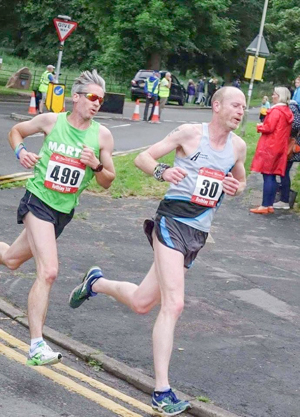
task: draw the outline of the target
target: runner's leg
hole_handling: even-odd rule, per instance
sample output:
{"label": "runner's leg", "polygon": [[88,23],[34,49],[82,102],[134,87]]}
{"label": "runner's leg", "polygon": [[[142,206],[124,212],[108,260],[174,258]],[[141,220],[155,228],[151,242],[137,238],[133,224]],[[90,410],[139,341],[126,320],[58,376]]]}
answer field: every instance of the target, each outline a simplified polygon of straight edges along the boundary
{"label": "runner's leg", "polygon": [[58,266],[57,249],[54,226],[52,223],[39,219],[29,212],[24,219],[24,223],[26,227],[28,240],[31,250],[35,260],[37,272],[37,277],[30,291],[28,299],[28,316],[31,338],[37,338],[42,336],[42,330],[46,316],[48,306],[50,290],[58,274]]}
{"label": "runner's leg", "polygon": [[104,278],[98,279],[92,286],[92,291],[99,293],[105,294],[114,298],[118,301],[126,305],[135,312],[140,314],[144,314],[150,311],[153,307],[159,303],[160,299],[160,291],[155,271],[154,263],[146,276],[139,286],[129,282],[108,280]]}
{"label": "runner's leg", "polygon": [[168,248],[159,242],[155,235],[153,240],[154,248],[156,272],[159,281],[161,296],[161,308],[154,326],[153,333],[153,349],[156,384],[155,390],[159,391],[163,388],[169,386],[168,371],[173,346],[174,332],[175,326],[184,306],[184,257],[181,252]]}
{"label": "runner's leg", "polygon": [[12,270],[16,269],[23,263],[32,257],[32,253],[28,241],[26,229],[25,228],[16,240],[15,240],[11,246],[3,242],[0,242],[0,264],[3,264]]}

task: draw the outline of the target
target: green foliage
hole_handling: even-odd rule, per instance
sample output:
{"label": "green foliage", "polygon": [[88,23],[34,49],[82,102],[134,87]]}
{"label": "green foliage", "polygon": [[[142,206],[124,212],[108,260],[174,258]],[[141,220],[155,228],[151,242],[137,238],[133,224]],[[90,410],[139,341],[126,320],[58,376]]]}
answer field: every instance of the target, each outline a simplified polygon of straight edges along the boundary
{"label": "green foliage", "polygon": [[268,64],[268,70],[269,76],[273,78],[274,82],[285,84],[290,84],[295,77],[300,73],[300,61],[299,57],[300,49],[299,31],[300,13],[300,5],[298,0],[273,0],[269,15],[267,21],[266,28],[272,47],[272,54],[270,57]]}
{"label": "green foliage", "polygon": [[[208,75],[220,75],[228,84],[234,77],[243,77],[247,56],[245,49],[258,34],[264,0],[167,0],[109,0],[35,0],[0,0],[0,46],[10,49],[14,48],[14,53],[44,66],[56,62],[59,42],[52,20],[60,14],[71,15],[72,20],[78,21],[78,29],[66,40],[63,55],[63,65],[77,71],[85,69],[98,68],[105,76],[113,74],[117,78],[130,80],[139,68],[145,68],[177,70],[184,76],[189,72]],[[275,82],[290,83],[300,72],[300,42],[299,33],[300,9],[299,0],[274,0],[269,3],[264,34],[269,48],[272,53],[267,62],[264,78]]]}
{"label": "green foliage", "polygon": [[84,69],[94,61],[95,55],[95,51],[100,49],[95,36],[99,30],[99,23],[92,11],[88,8],[84,8],[82,0],[61,0],[33,1],[31,0],[26,2],[22,9],[20,18],[21,22],[21,31],[20,40],[17,45],[17,53],[22,56],[25,56],[38,63],[48,64],[56,61],[58,53],[59,40],[54,27],[53,19],[60,14],[68,15],[72,11],[72,20],[79,22],[77,30],[72,33],[72,38],[66,39],[63,54],[63,60],[69,67],[80,68]]}
{"label": "green foliage", "polygon": [[207,403],[211,403],[211,401],[208,397],[202,396],[197,396],[196,399],[201,402]]}

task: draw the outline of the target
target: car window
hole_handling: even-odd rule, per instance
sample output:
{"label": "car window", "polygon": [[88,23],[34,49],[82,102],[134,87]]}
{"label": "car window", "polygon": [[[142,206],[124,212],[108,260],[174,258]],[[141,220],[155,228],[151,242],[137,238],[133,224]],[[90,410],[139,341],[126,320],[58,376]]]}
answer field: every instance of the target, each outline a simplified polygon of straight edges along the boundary
{"label": "car window", "polygon": [[154,73],[151,71],[140,71],[136,74],[135,79],[147,78]]}
{"label": "car window", "polygon": [[172,82],[176,84],[180,84],[177,78],[173,75],[172,76]]}

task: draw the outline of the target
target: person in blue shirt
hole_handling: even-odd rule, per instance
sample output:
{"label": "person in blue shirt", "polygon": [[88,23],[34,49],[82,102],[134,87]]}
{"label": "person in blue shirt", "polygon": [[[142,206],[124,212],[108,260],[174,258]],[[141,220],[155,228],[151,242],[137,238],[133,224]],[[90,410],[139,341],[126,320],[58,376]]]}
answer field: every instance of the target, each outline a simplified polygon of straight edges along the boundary
{"label": "person in blue shirt", "polygon": [[270,108],[271,107],[270,104],[268,97],[269,96],[264,96],[262,100],[261,106],[260,108],[260,112],[259,116],[260,122],[263,122],[267,114],[267,112]]}
{"label": "person in blue shirt", "polygon": [[[144,111],[144,115],[143,120],[146,121],[151,121],[152,116],[154,112],[155,106],[156,101],[158,100],[158,96],[160,79],[160,74],[157,70],[151,76],[146,79],[145,85],[144,87],[144,91],[146,95],[146,103]],[[148,115],[149,105],[152,104],[152,107],[151,112],[149,117],[148,119]]]}
{"label": "person in blue shirt", "polygon": [[295,80],[295,86],[296,88],[293,95],[292,99],[296,101],[299,106],[300,104],[300,76],[298,76]]}

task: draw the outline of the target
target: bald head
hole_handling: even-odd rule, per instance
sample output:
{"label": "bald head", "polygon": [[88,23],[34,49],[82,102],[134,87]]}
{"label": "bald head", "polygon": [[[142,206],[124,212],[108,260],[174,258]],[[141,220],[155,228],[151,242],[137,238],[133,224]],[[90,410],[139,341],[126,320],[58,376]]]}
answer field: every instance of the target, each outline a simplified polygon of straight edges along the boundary
{"label": "bald head", "polygon": [[235,87],[229,86],[225,87],[223,87],[216,91],[212,98],[212,106],[213,108],[213,103],[217,101],[221,103],[225,100],[224,99],[236,97],[241,98],[239,97],[243,97],[245,100],[245,96],[243,92]]}

